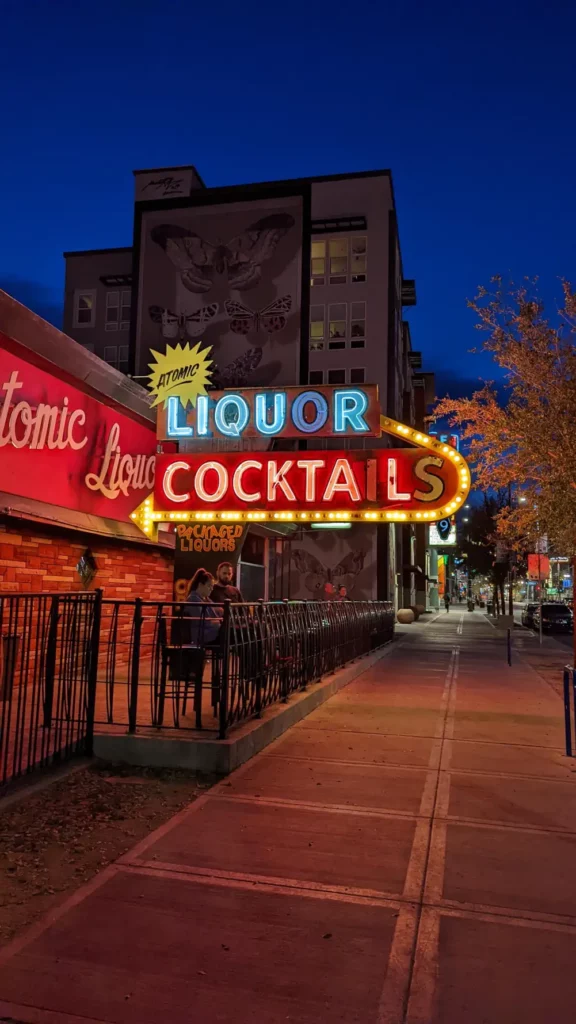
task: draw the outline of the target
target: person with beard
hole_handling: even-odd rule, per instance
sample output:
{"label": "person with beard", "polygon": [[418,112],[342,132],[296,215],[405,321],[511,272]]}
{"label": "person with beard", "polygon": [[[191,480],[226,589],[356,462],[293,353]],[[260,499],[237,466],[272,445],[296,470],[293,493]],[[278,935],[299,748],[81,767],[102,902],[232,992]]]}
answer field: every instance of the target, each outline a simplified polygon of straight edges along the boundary
{"label": "person with beard", "polygon": [[212,589],[211,598],[212,602],[218,604],[228,600],[234,603],[244,603],[242,595],[239,589],[232,583],[234,575],[233,565],[226,561],[219,564],[216,571],[216,581]]}

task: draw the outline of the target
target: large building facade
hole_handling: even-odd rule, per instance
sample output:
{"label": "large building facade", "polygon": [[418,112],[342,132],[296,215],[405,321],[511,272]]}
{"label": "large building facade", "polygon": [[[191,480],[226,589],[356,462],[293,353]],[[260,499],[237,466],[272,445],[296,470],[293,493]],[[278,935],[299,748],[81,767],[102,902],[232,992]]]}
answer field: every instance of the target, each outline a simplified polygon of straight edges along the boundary
{"label": "large building facade", "polygon": [[[214,363],[213,383],[220,388],[302,385],[378,385],[382,410],[394,418],[422,427],[426,403],[432,398],[430,374],[422,374],[419,353],[413,351],[403,309],[416,303],[414,282],[404,279],[390,171],[379,171],[214,188],[206,187],[194,167],[135,171],[134,235],[132,247],[66,253],[64,331],[115,368],[144,381],[153,352],[184,339],[211,346]],[[301,532],[291,538],[283,597],[316,597],[324,582],[344,582],[351,597],[391,598],[398,604],[426,603],[424,527],[358,525],[349,531]],[[275,558],[281,542],[272,542]]]}

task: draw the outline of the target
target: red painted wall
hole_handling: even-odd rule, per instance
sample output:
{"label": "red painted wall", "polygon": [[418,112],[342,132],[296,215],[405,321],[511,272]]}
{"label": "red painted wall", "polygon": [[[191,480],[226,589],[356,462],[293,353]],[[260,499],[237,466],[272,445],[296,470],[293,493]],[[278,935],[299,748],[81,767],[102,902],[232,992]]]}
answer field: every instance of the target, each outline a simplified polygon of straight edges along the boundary
{"label": "red painted wall", "polygon": [[[0,593],[72,592],[101,587],[106,598],[129,600],[139,597],[145,600],[172,600],[173,574],[173,553],[148,546],[134,544],[38,526],[26,522],[0,521]],[[76,570],[76,566],[82,554],[89,547],[97,565],[97,573],[89,588],[85,588]]]}

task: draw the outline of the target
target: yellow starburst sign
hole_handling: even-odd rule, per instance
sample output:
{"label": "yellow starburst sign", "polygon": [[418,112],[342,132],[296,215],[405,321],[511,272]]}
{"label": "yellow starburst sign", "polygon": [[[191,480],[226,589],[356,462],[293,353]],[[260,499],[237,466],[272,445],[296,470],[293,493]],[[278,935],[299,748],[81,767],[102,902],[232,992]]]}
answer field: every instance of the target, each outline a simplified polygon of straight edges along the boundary
{"label": "yellow starburst sign", "polygon": [[198,396],[206,394],[206,387],[210,382],[212,361],[209,357],[211,352],[211,348],[200,349],[200,342],[193,347],[188,343],[184,345],[178,344],[174,347],[167,346],[164,354],[152,351],[156,362],[148,365],[151,370],[149,388],[155,398],[153,407],[163,403],[166,408],[169,397],[177,397],[185,409],[189,402],[194,407]]}

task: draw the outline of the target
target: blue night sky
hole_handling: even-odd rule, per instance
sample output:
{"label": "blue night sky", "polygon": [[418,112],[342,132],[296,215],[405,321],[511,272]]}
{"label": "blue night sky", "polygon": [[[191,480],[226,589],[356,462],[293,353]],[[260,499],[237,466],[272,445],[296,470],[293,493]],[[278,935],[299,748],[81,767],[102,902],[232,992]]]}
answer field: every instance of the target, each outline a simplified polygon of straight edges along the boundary
{"label": "blue night sky", "polygon": [[566,4],[506,3],[324,3],[295,0],[290,5],[221,3],[204,5],[166,0],[102,0],[96,5],[58,0],[3,0],[0,74],[3,97],[0,179],[0,285],[52,321],[59,324],[64,268],[61,251],[131,244],[133,169],[194,163],[209,186],[388,167],[393,171],[405,276],[417,279],[418,307],[409,311],[414,347],[423,351],[426,369],[437,371],[439,391],[465,392],[481,374],[493,375],[488,360],[467,354],[477,340],[466,299],[495,272],[540,276],[544,294],[554,300],[559,276],[575,277],[576,221],[574,180],[576,167],[574,44],[576,11]]}

